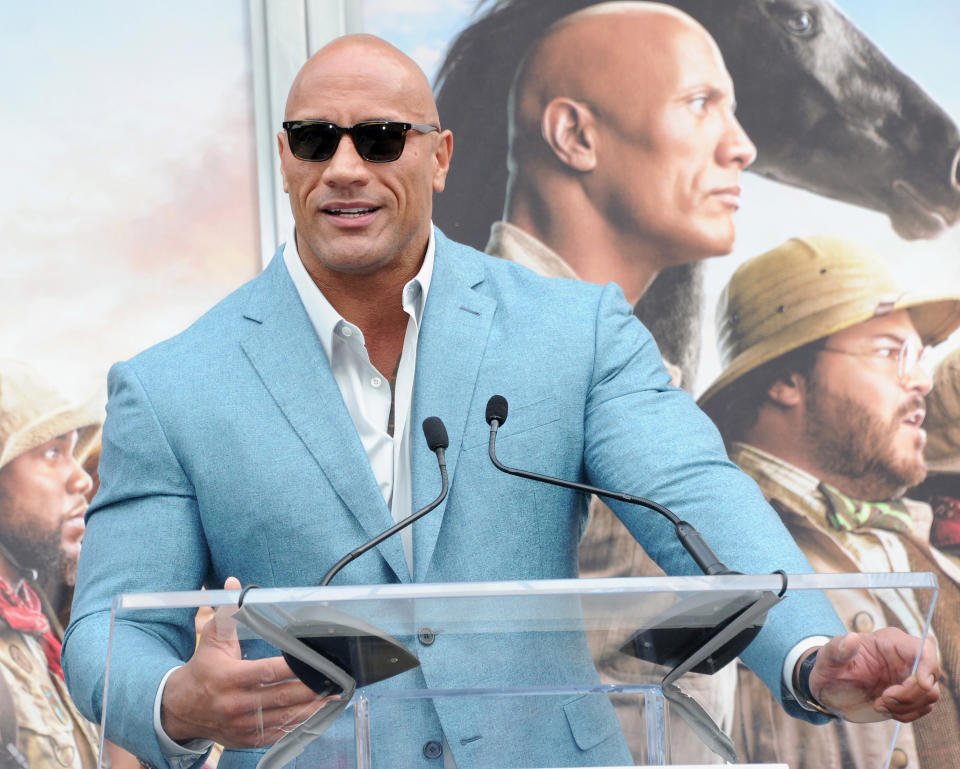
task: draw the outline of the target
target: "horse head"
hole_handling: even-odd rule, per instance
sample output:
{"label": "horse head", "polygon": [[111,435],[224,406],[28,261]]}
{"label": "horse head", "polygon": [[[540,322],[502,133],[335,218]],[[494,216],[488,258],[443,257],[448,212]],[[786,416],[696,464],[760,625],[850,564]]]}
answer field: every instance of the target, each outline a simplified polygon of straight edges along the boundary
{"label": "horse head", "polygon": [[954,122],[916,83],[899,70],[830,0],[739,0],[725,3],[712,0],[685,0],[675,3],[700,21],[717,40],[737,89],[738,117],[758,148],[758,158],[751,170],[769,178],[887,214],[899,236],[908,239],[932,237],[960,218],[960,135]]}

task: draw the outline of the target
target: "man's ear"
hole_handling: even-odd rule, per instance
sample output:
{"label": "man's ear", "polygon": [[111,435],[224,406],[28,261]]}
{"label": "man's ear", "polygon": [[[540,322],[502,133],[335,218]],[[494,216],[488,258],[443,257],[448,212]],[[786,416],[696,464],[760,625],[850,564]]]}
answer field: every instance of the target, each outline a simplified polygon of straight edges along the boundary
{"label": "man's ear", "polygon": [[596,165],[596,143],[597,139],[596,122],[593,114],[587,106],[567,97],[557,97],[549,102],[544,109],[541,120],[541,133],[544,139],[555,155],[563,164],[577,171],[586,172],[593,170]]}
{"label": "man's ear", "polygon": [[793,408],[803,404],[806,390],[806,382],[804,377],[797,373],[791,373],[790,375],[771,384],[767,391],[767,398],[775,405],[782,408]]}
{"label": "man's ear", "polygon": [[289,193],[289,189],[283,165],[286,136],[284,130],[277,133],[277,140],[278,152],[280,160],[280,170],[283,186],[284,193]]}
{"label": "man's ear", "polygon": [[452,132],[448,130],[444,130],[440,134],[435,153],[435,162],[433,178],[433,190],[438,193],[443,191],[447,174],[449,170],[453,149],[453,137]]}

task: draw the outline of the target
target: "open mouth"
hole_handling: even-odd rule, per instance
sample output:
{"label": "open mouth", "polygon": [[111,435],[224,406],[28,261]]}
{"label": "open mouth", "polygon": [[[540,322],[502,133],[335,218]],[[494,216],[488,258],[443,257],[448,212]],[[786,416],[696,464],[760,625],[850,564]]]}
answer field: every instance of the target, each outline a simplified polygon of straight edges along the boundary
{"label": "open mouth", "polygon": [[925,416],[924,411],[920,410],[909,413],[903,421],[903,423],[916,428],[920,428],[923,423]]}
{"label": "open mouth", "polygon": [[376,207],[359,207],[355,208],[335,208],[323,209],[324,213],[333,216],[345,218],[358,218],[373,213],[379,209]]}

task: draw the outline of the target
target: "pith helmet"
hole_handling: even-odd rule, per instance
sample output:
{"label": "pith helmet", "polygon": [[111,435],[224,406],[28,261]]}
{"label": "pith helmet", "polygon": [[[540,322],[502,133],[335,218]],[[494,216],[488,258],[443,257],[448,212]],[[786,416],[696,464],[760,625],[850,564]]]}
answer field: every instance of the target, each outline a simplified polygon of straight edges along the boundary
{"label": "pith helmet", "polygon": [[720,296],[716,317],[718,344],[723,371],[699,399],[702,407],[725,387],[759,366],[806,344],[867,320],[907,308],[917,330],[926,345],[940,343],[960,325],[960,293],[907,293],[899,286],[883,259],[864,245],[834,236],[812,236],[792,239],[782,245],[742,264],[733,275]]}
{"label": "pith helmet", "polygon": [[960,473],[960,348],[949,354],[937,367],[934,374],[934,384],[933,389],[926,399],[927,409],[924,427],[927,432],[927,442],[925,452],[928,468],[931,473]]}
{"label": "pith helmet", "polygon": [[34,370],[22,362],[10,359],[0,359],[0,469],[19,456],[53,438],[75,429],[79,432],[75,455],[82,460],[97,441],[103,420],[102,409],[91,404],[72,404]]}

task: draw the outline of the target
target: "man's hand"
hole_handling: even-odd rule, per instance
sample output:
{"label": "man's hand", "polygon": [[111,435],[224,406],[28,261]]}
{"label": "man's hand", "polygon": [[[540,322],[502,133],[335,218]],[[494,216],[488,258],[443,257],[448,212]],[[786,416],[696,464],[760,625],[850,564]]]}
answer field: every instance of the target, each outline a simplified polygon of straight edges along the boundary
{"label": "man's hand", "polygon": [[929,713],[940,695],[938,684],[940,672],[934,643],[928,638],[923,647],[916,674],[910,674],[920,646],[920,639],[893,628],[885,628],[874,632],[834,637],[829,643],[820,649],[809,679],[811,693],[821,704],[851,722],[870,722],[890,718],[907,723]]}
{"label": "man's hand", "polygon": [[[174,671],[167,680],[161,700],[161,716],[163,728],[171,739],[181,743],[198,738],[211,739],[230,748],[260,747],[273,744],[296,724],[308,717],[330,698],[321,698],[296,678],[282,657],[242,660],[232,607],[222,607],[202,629],[194,655],[184,666]],[[240,582],[232,577],[225,582],[224,589],[240,589]]]}

